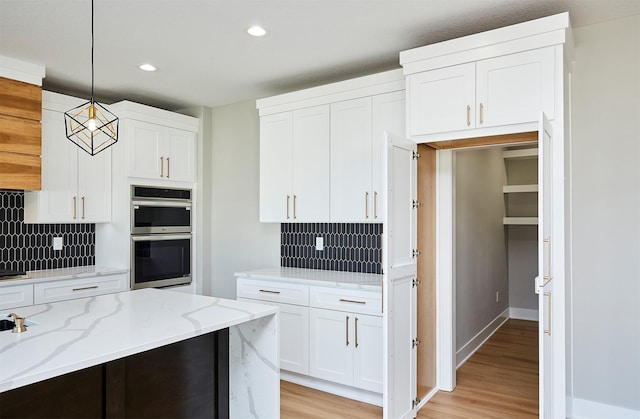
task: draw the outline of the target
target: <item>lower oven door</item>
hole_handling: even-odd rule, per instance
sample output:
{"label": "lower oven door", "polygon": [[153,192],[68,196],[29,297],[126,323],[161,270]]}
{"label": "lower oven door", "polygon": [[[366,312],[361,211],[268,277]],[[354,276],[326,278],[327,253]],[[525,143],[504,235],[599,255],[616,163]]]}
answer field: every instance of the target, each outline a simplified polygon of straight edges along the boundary
{"label": "lower oven door", "polygon": [[156,234],[152,235],[140,235],[131,237],[131,288],[135,289],[187,284],[191,283],[191,234]]}

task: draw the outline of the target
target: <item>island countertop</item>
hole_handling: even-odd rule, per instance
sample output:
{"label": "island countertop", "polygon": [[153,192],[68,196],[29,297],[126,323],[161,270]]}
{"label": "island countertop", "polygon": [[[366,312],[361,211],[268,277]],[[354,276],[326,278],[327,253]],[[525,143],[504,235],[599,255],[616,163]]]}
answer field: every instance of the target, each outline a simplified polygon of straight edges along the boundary
{"label": "island countertop", "polygon": [[57,376],[212,332],[271,315],[278,311],[274,307],[246,302],[153,289],[142,289],[132,291],[20,308],[16,310],[17,314],[36,324],[28,327],[28,331],[18,334],[8,331],[0,332],[0,357],[3,361],[0,370],[0,393]]}

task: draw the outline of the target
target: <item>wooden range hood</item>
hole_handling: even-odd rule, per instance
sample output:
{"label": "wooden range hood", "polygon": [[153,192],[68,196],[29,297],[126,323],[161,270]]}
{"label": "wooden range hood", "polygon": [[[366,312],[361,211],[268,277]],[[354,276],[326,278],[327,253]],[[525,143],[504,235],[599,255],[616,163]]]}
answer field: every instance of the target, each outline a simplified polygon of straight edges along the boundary
{"label": "wooden range hood", "polygon": [[0,189],[37,190],[41,189],[41,140],[42,90],[40,86],[0,77]]}

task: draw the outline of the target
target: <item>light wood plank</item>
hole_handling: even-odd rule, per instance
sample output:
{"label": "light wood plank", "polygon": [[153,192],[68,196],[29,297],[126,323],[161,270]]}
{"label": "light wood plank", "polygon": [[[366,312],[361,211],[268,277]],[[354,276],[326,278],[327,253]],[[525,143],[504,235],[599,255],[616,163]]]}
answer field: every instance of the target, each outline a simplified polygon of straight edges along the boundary
{"label": "light wood plank", "polygon": [[438,149],[452,149],[472,147],[478,147],[491,145],[514,144],[521,144],[537,142],[539,132],[535,131],[528,132],[481,137],[477,137],[464,139],[450,140],[432,142],[428,143],[429,146]]}
{"label": "light wood plank", "polygon": [[[457,388],[452,392],[438,392],[418,413],[418,419],[435,418],[439,419],[498,418],[517,418],[522,419],[538,417],[538,345],[537,322],[510,319],[457,371]],[[382,408],[355,401],[282,381],[281,386],[281,419],[292,418],[347,418],[370,419],[382,417]]]}
{"label": "light wood plank", "polygon": [[0,114],[39,121],[41,120],[42,104],[42,90],[40,86],[0,77]]}
{"label": "light wood plank", "polygon": [[41,123],[38,121],[0,115],[0,151],[25,154],[36,156],[41,156],[41,142],[42,132]]}
{"label": "light wood plank", "polygon": [[41,190],[41,158],[38,156],[1,152],[0,150],[0,189],[12,189]]}

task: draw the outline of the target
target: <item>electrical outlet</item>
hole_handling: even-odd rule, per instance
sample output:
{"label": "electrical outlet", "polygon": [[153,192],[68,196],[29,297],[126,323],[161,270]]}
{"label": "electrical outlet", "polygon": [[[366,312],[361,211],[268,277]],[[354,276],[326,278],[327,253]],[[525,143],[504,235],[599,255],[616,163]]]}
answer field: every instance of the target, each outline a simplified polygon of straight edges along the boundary
{"label": "electrical outlet", "polygon": [[497,291],[496,294],[496,303],[499,302],[499,291]]}
{"label": "electrical outlet", "polygon": [[63,246],[63,238],[61,237],[53,237],[53,243],[52,241],[53,250],[62,250]]}
{"label": "electrical outlet", "polygon": [[323,251],[324,247],[324,242],[323,237],[316,237],[316,250],[319,251]]}

